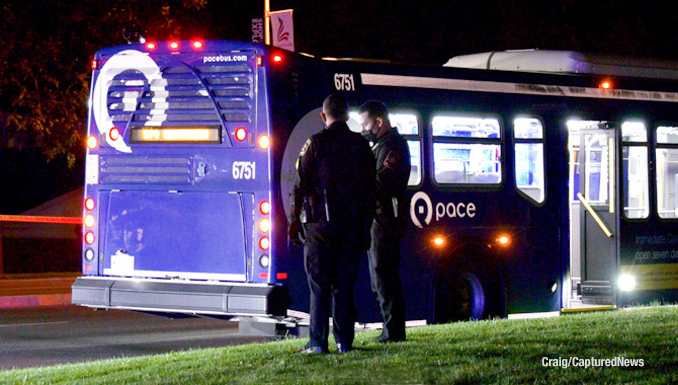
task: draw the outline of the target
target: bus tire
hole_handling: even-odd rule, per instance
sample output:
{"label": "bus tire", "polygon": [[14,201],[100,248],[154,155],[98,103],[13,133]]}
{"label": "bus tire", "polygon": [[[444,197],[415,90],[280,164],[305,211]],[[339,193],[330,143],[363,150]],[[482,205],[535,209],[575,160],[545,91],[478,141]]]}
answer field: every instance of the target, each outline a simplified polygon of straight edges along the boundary
{"label": "bus tire", "polygon": [[488,319],[501,315],[501,287],[498,277],[487,269],[475,267],[476,268],[463,268],[459,269],[449,268],[441,270],[435,280],[433,287],[433,323],[444,323],[460,321]]}

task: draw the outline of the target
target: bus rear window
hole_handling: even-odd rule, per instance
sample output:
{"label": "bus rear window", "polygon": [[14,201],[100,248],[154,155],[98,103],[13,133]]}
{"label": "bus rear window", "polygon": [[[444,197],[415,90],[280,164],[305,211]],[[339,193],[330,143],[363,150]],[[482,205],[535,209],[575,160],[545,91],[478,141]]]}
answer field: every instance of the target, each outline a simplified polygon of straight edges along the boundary
{"label": "bus rear window", "polygon": [[491,118],[445,116],[435,116],[432,121],[433,144],[434,178],[435,182],[442,184],[470,184],[493,185],[500,184],[502,180],[501,159],[501,129],[498,119]]}

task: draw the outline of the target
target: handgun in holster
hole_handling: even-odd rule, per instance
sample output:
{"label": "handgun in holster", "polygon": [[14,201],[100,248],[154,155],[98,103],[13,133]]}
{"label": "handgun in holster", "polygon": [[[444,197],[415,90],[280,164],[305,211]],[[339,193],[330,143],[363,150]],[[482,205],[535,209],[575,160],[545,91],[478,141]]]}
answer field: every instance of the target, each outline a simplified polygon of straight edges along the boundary
{"label": "handgun in holster", "polygon": [[302,223],[307,223],[330,222],[330,214],[326,189],[319,189],[315,189],[304,197],[304,203],[303,210],[300,216]]}

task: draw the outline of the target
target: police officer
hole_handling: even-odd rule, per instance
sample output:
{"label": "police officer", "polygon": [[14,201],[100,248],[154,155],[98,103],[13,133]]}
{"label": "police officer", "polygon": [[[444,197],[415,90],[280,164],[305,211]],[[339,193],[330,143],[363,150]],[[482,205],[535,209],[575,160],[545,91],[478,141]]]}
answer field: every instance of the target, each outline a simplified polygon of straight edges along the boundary
{"label": "police officer", "polygon": [[409,197],[406,192],[411,167],[409,149],[406,141],[391,125],[387,108],[382,102],[371,100],[363,104],[359,109],[359,119],[363,136],[373,144],[372,149],[376,159],[376,213],[371,228],[371,246],[368,253],[369,266],[372,289],[377,296],[384,324],[381,335],[377,338],[377,342],[404,341],[406,337],[404,303],[402,282],[399,277],[400,251],[400,241],[404,235],[408,222]]}
{"label": "police officer", "polygon": [[353,289],[356,280],[360,255],[369,247],[369,227],[374,211],[374,185],[375,175],[373,155],[367,142],[358,134],[350,131],[346,123],[348,119],[348,105],[344,98],[338,95],[331,95],[324,100],[321,116],[326,125],[326,129],[310,138],[303,147],[297,165],[297,178],[294,189],[292,217],[290,223],[289,236],[292,243],[300,245],[305,231],[304,260],[310,291],[310,338],[306,348],[299,352],[308,354],[328,352],[329,319],[332,298],[334,299],[333,318],[333,331],[339,352],[351,351],[354,335],[354,325],[355,319]]}

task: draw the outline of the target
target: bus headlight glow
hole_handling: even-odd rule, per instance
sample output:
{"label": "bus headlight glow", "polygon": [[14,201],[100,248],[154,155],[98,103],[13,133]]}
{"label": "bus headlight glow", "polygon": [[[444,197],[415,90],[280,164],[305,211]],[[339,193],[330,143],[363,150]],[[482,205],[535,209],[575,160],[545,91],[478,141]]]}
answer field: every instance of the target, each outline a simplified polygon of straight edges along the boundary
{"label": "bus headlight glow", "polygon": [[620,290],[620,291],[627,292],[634,290],[636,283],[635,277],[629,274],[621,274],[618,279],[618,286]]}
{"label": "bus headlight glow", "polygon": [[265,218],[264,218],[259,221],[259,230],[263,233],[267,233],[271,228],[271,224],[269,219]]}
{"label": "bus headlight glow", "polygon": [[94,258],[94,251],[90,248],[89,248],[85,250],[84,256],[86,260],[91,262]]}
{"label": "bus headlight glow", "polygon": [[270,261],[269,257],[267,255],[263,254],[264,255],[261,255],[259,259],[259,263],[262,268],[268,268]]}
{"label": "bus headlight glow", "polygon": [[95,223],[95,219],[93,215],[89,214],[85,216],[84,223],[87,228],[91,228],[93,227]]}

